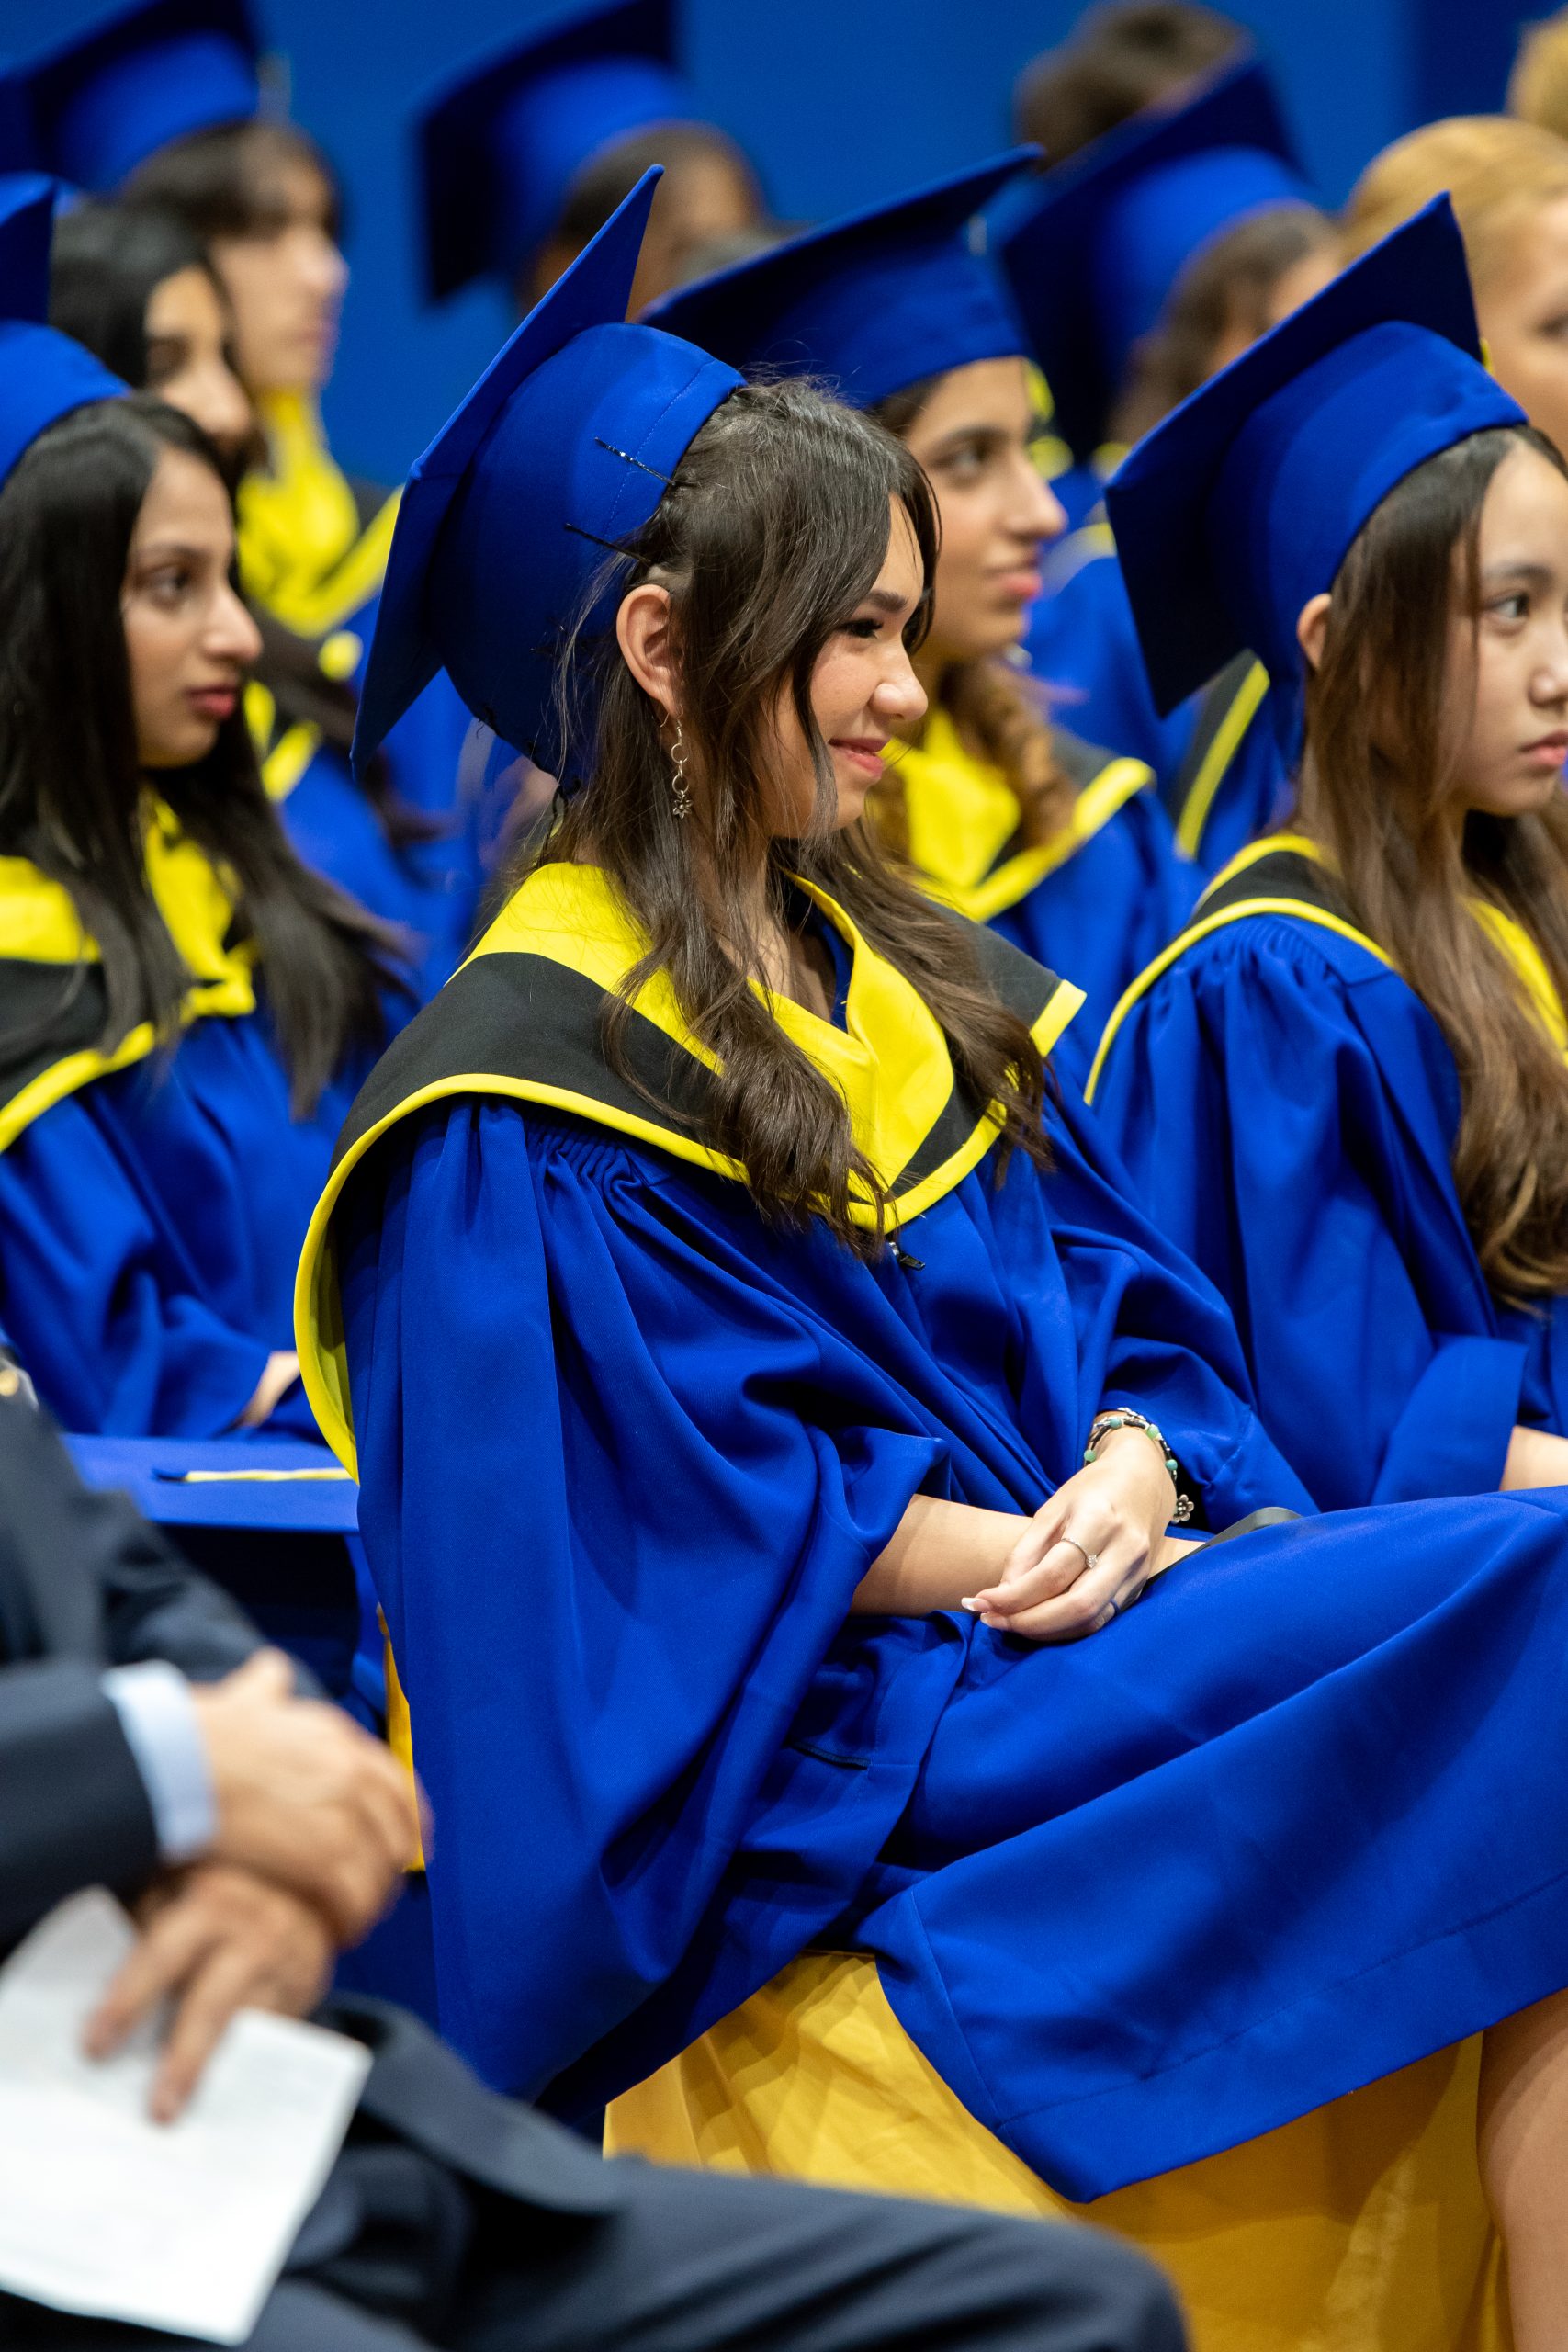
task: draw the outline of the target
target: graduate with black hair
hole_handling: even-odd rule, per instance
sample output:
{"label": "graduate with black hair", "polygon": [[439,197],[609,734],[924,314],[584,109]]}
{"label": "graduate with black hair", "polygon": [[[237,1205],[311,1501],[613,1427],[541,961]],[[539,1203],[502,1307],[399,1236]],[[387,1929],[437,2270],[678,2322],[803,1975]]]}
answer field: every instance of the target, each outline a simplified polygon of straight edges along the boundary
{"label": "graduate with black hair", "polygon": [[266,101],[260,36],[247,0],[130,0],[83,30],[0,74],[0,169],[42,171],[74,187],[179,220],[212,261],[231,308],[233,361],[257,413],[262,457],[244,469],[238,492],[240,582],[272,636],[265,692],[251,697],[273,795],[282,803],[305,791],[289,821],[303,854],[389,921],[412,920],[423,989],[439,984],[466,944],[481,883],[476,820],[457,800],[466,714],[440,686],[409,713],[360,795],[351,794],[329,744],[318,773],[309,774],[326,732],[342,730],[344,699],[356,696],[397,505],[396,493],[344,469],[326,442],[319,405],[331,373],[348,270],[340,244],[341,194],[330,163],[315,141]]}
{"label": "graduate with black hair", "polygon": [[1111,493],[1123,564],[1156,688],[1168,701],[1237,643],[1256,647],[1296,729],[1293,816],[1221,873],[1190,928],[1129,991],[1102,1043],[1094,1098],[1162,1227],[1202,1265],[1234,1304],[1266,1422],[1322,1505],[1475,1492],[1568,1479],[1568,1203],[1563,1175],[1568,1118],[1563,763],[1568,749],[1568,469],[1482,364],[1462,248],[1445,198],[1400,230],[1172,416],[1134,455]]}
{"label": "graduate with black hair", "polygon": [[51,198],[17,203],[0,224],[0,1282],[7,1327],[47,1401],[69,1428],[129,1435],[209,1437],[239,1425],[313,1433],[289,1341],[292,1267],[344,1109],[383,1035],[394,940],[296,858],[262,786],[240,701],[258,633],[232,588],[233,512],[215,447],[182,413],[129,389],[81,346],[45,324]]}
{"label": "graduate with black hair", "polygon": [[[352,775],[348,757],[358,698],[332,648],[335,641],[298,637],[260,608],[261,650],[243,697],[265,787],[299,854],[371,913],[404,934],[410,975],[420,995],[445,976],[452,959],[447,910],[421,863],[432,829],[399,801],[389,763],[371,763],[363,787]],[[255,414],[235,370],[231,314],[225,291],[202,245],[175,216],[88,199],[56,214],[51,262],[51,321],[96,354],[133,389],[152,390],[203,427],[240,481],[255,449]]]}
{"label": "graduate with black hair", "polygon": [[[361,717],[368,745],[438,665],[564,788],[558,818],[471,959],[389,1050],[350,1116],[300,1269],[299,1347],[322,1427],[361,1476],[361,1523],[411,1710],[413,1751],[441,1826],[430,1879],[442,2026],[492,2079],[582,2111],[634,2084],[817,1945],[874,1957],[896,2025],[1019,2171],[1080,2199],[1193,2164],[1484,2031],[1456,2178],[1476,2199],[1475,2119],[1519,2294],[1563,2292],[1568,2120],[1558,1993],[1568,1979],[1568,1763],[1558,1731],[1568,1495],[1548,1492],[1222,1532],[1258,1507],[1307,1500],[1259,1427],[1219,1298],[1146,1222],[1047,1064],[1077,992],[901,880],[863,823],[870,733],[919,720],[918,643],[937,548],[931,492],[906,448],[871,418],[794,380],[754,386],[689,342],[621,321],[651,188],[641,189],[524,323],[416,468],[404,501]],[[1370,2247],[1326,2214],[1323,2231],[1362,2281],[1394,2280],[1422,2324],[1452,2289],[1411,2203],[1379,2206]],[[1319,2165],[1242,2167],[1259,2233],[1328,2205]],[[1295,2266],[1229,2263],[1230,2296],[1319,2325]]]}
{"label": "graduate with black hair", "polygon": [[1034,464],[1039,419],[1028,339],[1004,277],[980,245],[978,216],[1031,159],[1024,150],[784,243],[676,293],[649,315],[750,374],[806,373],[888,425],[927,471],[936,495],[942,536],[928,624],[915,660],[928,707],[890,731],[871,807],[889,845],[933,894],[1062,973],[1085,992],[1086,1011],[1058,1046],[1058,1068],[1081,1086],[1092,1039],[1128,981],[1188,914],[1199,883],[1195,869],[1178,856],[1146,764],[1084,741],[1050,723],[1045,701],[1012,667],[1039,584],[1043,548],[1063,530],[1063,513]]}

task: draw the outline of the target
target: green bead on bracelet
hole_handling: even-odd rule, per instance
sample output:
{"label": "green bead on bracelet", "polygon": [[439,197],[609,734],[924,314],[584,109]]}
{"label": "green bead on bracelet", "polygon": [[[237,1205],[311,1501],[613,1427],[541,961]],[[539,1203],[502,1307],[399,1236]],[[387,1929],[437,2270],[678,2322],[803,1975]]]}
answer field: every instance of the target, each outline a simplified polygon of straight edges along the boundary
{"label": "green bead on bracelet", "polygon": [[1119,1429],[1133,1428],[1145,1435],[1159,1453],[1177,1495],[1177,1506],[1171,1523],[1182,1523],[1192,1516],[1194,1506],[1192,1496],[1185,1492],[1178,1462],[1157,1425],[1144,1416],[1129,1410],[1114,1410],[1097,1415],[1092,1422],[1083,1458],[1086,1467],[1096,1462],[1104,1439]]}

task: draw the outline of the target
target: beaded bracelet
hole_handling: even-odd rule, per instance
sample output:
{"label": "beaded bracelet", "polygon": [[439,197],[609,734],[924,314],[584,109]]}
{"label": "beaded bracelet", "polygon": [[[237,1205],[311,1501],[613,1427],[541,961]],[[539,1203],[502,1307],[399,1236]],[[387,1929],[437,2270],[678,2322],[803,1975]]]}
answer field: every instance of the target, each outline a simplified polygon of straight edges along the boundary
{"label": "beaded bracelet", "polygon": [[1086,1467],[1096,1461],[1103,1440],[1121,1428],[1134,1428],[1145,1435],[1157,1450],[1176,1492],[1177,1503],[1171,1517],[1171,1524],[1183,1524],[1191,1520],[1195,1510],[1195,1498],[1187,1486],[1176,1458],[1158,1426],[1144,1415],[1130,1409],[1100,1411],[1092,1422],[1083,1458]]}

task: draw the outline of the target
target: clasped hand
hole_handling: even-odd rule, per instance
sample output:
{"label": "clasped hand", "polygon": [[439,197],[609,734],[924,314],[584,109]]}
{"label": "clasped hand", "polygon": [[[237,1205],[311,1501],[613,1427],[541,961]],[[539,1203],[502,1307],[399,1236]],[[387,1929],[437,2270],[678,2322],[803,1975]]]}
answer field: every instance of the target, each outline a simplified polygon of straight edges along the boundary
{"label": "clasped hand", "polygon": [[1100,1630],[1138,1599],[1147,1583],[1196,1544],[1165,1533],[1177,1503],[1175,1487],[1160,1455],[1142,1430],[1127,1428],[1111,1433],[1096,1461],[1070,1477],[1032,1518],[1007,1559],[998,1580],[963,1603],[988,1627],[1042,1643],[1071,1642]]}

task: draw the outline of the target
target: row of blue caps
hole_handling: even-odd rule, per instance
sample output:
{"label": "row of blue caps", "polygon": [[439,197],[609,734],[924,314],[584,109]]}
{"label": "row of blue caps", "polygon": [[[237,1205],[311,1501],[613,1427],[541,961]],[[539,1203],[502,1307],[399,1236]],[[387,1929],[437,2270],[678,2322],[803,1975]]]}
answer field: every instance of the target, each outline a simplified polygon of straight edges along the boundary
{"label": "row of blue caps", "polygon": [[[1188,105],[1136,119],[1053,175],[1017,240],[1017,269],[1035,281],[1050,360],[1070,390],[1062,428],[1076,444],[1091,435],[1134,342],[1152,324],[1183,260],[1217,226],[1253,206],[1308,193],[1268,80],[1247,62]],[[507,277],[547,238],[578,173],[596,154],[630,132],[700,118],[701,102],[678,68],[674,0],[601,0],[475,58],[418,108],[415,123],[430,293],[436,299],[492,270]],[[262,102],[261,44],[247,0],[133,0],[40,56],[0,72],[0,171],[35,170],[96,194],[111,192],[145,159],[180,135],[254,115]],[[1092,355],[1087,371],[1066,360],[1080,350]]]}
{"label": "row of blue caps", "polygon": [[[563,739],[556,675],[559,650],[606,558],[637,536],[706,418],[755,371],[809,371],[864,407],[915,380],[984,358],[1033,356],[1041,342],[1028,291],[1041,267],[1055,269],[1064,303],[1084,262],[1080,246],[1032,256],[1041,214],[1030,210],[993,256],[975,230],[976,214],[1034,160],[1027,149],[790,242],[670,297],[641,324],[624,318],[658,172],[650,173],[516,331],[413,468],[400,507],[361,701],[358,753],[369,751],[443,666],[472,711],[567,784],[581,780],[592,741]],[[1201,389],[1133,451],[1107,492],[1111,519],[1157,700],[1168,708],[1247,646],[1280,682],[1297,676],[1296,616],[1311,595],[1329,586],[1350,540],[1389,489],[1427,458],[1477,430],[1525,420],[1483,367],[1462,245],[1446,199],[1437,200]],[[124,388],[45,324],[49,198],[16,198],[0,232],[0,480],[52,417]],[[1179,170],[1225,150],[1179,143],[1175,115],[1141,130]],[[1096,168],[1130,173],[1137,142],[1115,137]],[[1235,109],[1239,76],[1229,75],[1195,103]],[[606,582],[586,628],[608,627],[615,588]],[[1088,164],[1066,178],[1065,205],[1089,183]]]}

